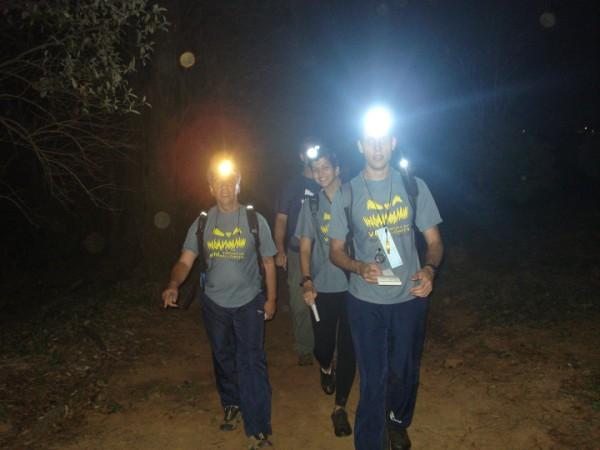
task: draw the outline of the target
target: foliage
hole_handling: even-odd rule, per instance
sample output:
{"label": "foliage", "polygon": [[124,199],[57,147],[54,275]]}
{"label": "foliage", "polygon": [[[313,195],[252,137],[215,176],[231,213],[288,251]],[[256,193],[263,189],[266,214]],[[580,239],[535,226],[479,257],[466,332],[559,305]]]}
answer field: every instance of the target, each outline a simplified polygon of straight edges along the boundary
{"label": "foliage", "polygon": [[153,35],[168,28],[164,8],[147,0],[85,0],[74,2],[67,0],[41,1],[31,0],[6,3],[0,11],[3,20],[0,30],[4,43],[0,68],[0,97],[2,101],[0,112],[0,144],[3,148],[0,198],[11,202],[26,213],[27,202],[22,194],[28,186],[12,174],[24,165],[37,168],[29,174],[34,182],[38,173],[52,196],[65,204],[71,201],[75,193],[83,191],[95,202],[101,201],[97,191],[108,184],[104,170],[108,161],[124,155],[127,149],[127,130],[123,120],[147,104],[145,97],[137,95],[129,84],[132,75],[147,64],[154,47]]}

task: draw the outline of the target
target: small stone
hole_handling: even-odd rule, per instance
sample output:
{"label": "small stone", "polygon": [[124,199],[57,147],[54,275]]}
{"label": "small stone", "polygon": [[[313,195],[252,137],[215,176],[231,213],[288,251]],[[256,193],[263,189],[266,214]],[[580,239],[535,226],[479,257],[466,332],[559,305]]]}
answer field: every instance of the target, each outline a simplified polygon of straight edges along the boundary
{"label": "small stone", "polygon": [[447,358],[444,362],[444,367],[446,368],[453,369],[463,365],[464,362],[462,358],[456,358],[450,357],[452,358]]}
{"label": "small stone", "polygon": [[10,431],[11,427],[9,423],[4,422],[0,422],[0,434],[5,433],[9,431]]}

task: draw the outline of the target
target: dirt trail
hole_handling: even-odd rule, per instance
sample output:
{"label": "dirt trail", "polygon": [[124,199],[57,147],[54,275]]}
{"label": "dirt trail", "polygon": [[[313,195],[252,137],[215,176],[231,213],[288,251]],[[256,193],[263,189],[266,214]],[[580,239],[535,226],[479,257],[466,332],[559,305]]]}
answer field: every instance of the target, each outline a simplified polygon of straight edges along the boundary
{"label": "dirt trail", "polygon": [[[577,383],[590,375],[587,364],[597,353],[600,342],[593,318],[570,329],[568,323],[549,329],[518,327],[482,327],[468,307],[448,298],[438,299],[432,305],[428,337],[422,367],[422,380],[416,414],[411,431],[414,449],[600,449],[600,430],[592,425],[599,415],[588,402],[578,396]],[[217,430],[222,413],[215,388],[208,343],[203,329],[199,324],[200,309],[195,305],[190,311],[171,313],[154,312],[148,316],[130,317],[129,323],[143,343],[135,362],[119,364],[103,395],[112,408],[111,414],[98,411],[90,413],[74,439],[52,447],[64,449],[217,449],[234,450],[246,448],[246,439],[241,428],[228,434]],[[266,347],[273,394],[273,423],[275,448],[288,450],[353,449],[353,438],[337,438],[333,434],[329,417],[333,400],[320,391],[316,366],[298,367],[293,351],[289,312],[280,311],[275,320],[268,325]],[[358,391],[356,383],[349,402],[350,417],[354,420]]]}

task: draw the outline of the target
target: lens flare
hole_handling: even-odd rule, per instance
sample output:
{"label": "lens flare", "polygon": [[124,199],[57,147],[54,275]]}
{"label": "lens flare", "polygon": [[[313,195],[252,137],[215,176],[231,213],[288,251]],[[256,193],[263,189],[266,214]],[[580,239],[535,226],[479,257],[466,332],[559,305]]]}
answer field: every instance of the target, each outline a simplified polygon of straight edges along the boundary
{"label": "lens flare", "polygon": [[169,227],[171,220],[170,216],[167,212],[163,211],[158,211],[154,216],[154,224],[156,228],[163,230]]}
{"label": "lens flare", "polygon": [[194,53],[190,51],[185,51],[180,55],[179,59],[179,63],[183,68],[188,69],[192,67],[195,63],[196,61]]}

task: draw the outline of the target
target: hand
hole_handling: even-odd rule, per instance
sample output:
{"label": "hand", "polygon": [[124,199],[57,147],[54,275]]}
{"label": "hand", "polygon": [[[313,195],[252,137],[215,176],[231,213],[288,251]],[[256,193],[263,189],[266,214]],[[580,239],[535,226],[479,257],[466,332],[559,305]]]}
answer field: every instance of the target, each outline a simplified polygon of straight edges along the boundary
{"label": "hand", "polygon": [[418,281],[418,284],[414,287],[410,289],[410,293],[417,297],[427,297],[431,292],[433,288],[433,280],[434,276],[433,272],[430,267],[425,267],[420,270],[415,274],[411,278],[412,281]]}
{"label": "hand", "polygon": [[373,284],[377,284],[377,277],[382,275],[383,273],[381,269],[378,264],[374,263],[369,263],[359,262],[359,267],[358,274],[368,283]]}
{"label": "hand", "polygon": [[276,254],[275,259],[276,266],[279,267],[283,268],[283,270],[287,270],[287,256],[285,252],[280,252]]}
{"label": "hand", "polygon": [[277,307],[275,298],[266,301],[264,305],[264,310],[265,320],[271,320],[274,316],[276,312]]}
{"label": "hand", "polygon": [[163,307],[166,308],[172,307],[173,308],[178,308],[177,302],[178,294],[178,289],[175,287],[168,287],[163,291],[161,296],[163,301]]}
{"label": "hand", "polygon": [[303,287],[304,293],[303,291],[303,296],[304,300],[308,306],[309,306],[315,303],[316,295],[317,297],[317,292],[313,285],[313,283],[309,280],[304,283]]}

